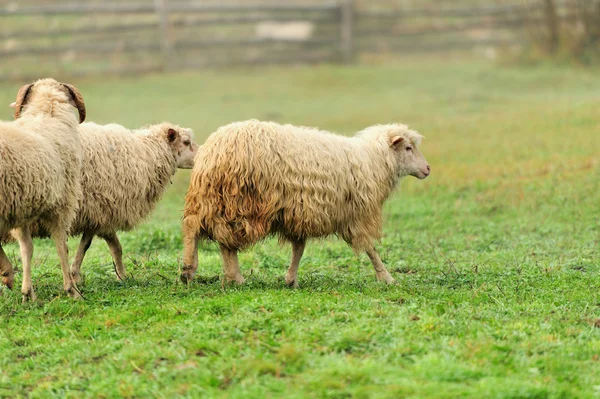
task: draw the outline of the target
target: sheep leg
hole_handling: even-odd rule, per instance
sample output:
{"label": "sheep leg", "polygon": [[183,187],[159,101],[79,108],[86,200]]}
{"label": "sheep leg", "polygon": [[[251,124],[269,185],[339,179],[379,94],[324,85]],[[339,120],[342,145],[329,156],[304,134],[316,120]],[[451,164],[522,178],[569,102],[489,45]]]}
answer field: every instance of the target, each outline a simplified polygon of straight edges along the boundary
{"label": "sheep leg", "polygon": [[56,248],[60,261],[63,277],[63,283],[64,291],[68,293],[70,297],[77,298],[81,298],[81,294],[77,288],[76,285],[71,276],[69,265],[68,258],[67,235],[65,231],[52,232],[51,236],[55,243]]}
{"label": "sheep leg", "polygon": [[376,273],[377,279],[391,285],[395,281],[388,271],[383,263],[374,247],[371,247],[365,251],[372,263]]}
{"label": "sheep leg", "polygon": [[115,232],[102,236],[108,245],[114,262],[115,271],[117,275],[118,279],[122,281],[126,279],[126,272],[123,264],[122,257],[122,248],[118,237]]}
{"label": "sheep leg", "polygon": [[197,234],[184,226],[183,230],[184,256],[183,261],[184,263],[180,277],[181,281],[185,284],[188,284],[195,276],[198,266],[198,238]]}
{"label": "sheep leg", "polygon": [[14,271],[11,263],[3,249],[0,244],[0,273],[2,284],[12,290],[14,283]]}
{"label": "sheep leg", "polygon": [[234,282],[238,284],[243,284],[245,280],[241,274],[238,261],[237,250],[231,250],[227,248],[220,244],[221,253],[223,261],[223,266],[225,278],[225,283]]}
{"label": "sheep leg", "polygon": [[33,252],[33,244],[29,227],[24,227],[13,230],[15,237],[19,243],[23,269],[22,294],[22,299],[23,303],[27,302],[28,300],[35,301],[36,297],[32,284],[31,267],[31,263]]}
{"label": "sheep leg", "polygon": [[95,234],[91,232],[87,231],[83,233],[74,261],[71,266],[70,272],[72,280],[76,283],[80,283],[81,279],[80,268],[84,258],[87,251],[91,245],[94,235]]}
{"label": "sheep leg", "polygon": [[298,286],[297,271],[298,273],[299,264],[304,251],[305,245],[305,240],[300,240],[298,241],[292,241],[292,256],[291,263],[286,274],[285,279],[287,285],[293,288],[297,288]]}

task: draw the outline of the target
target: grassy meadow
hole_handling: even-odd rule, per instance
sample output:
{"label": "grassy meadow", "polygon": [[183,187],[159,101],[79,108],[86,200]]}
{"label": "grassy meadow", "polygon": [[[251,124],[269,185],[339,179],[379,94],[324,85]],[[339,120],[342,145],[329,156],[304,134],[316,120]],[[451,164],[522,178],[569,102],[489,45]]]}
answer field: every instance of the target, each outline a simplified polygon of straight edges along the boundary
{"label": "grassy meadow", "polygon": [[[117,282],[106,243],[95,240],[82,267],[84,301],[74,301],[61,293],[62,277],[52,242],[36,240],[33,276],[38,302],[21,304],[18,246],[11,244],[5,249],[18,268],[15,290],[0,294],[0,397],[65,398],[226,397],[230,398],[307,397],[340,398],[451,398],[455,397],[540,398],[600,397],[600,71],[563,66],[509,67],[471,60],[405,60],[389,64],[342,66],[240,68],[114,79],[93,78],[71,81],[82,90],[88,109],[88,119],[100,123],[117,122],[130,127],[167,120],[195,129],[199,143],[220,125],[250,117],[307,125],[348,134],[375,123],[403,121],[427,136],[421,147],[433,170],[424,182],[408,176],[385,206],[384,236],[378,248],[397,285],[380,285],[366,255],[357,256],[342,242],[334,238],[308,243],[299,273],[300,289],[287,289],[283,280],[291,250],[272,239],[241,254],[240,263],[248,284],[240,287],[222,287],[220,258],[215,244],[200,249],[199,277],[188,287],[178,281],[182,250],[180,220],[189,173],[179,171],[153,216],[135,231],[120,234],[130,280]],[[0,88],[0,118],[11,119],[9,107],[20,85],[1,83]],[[78,240],[70,240],[71,258]]]}

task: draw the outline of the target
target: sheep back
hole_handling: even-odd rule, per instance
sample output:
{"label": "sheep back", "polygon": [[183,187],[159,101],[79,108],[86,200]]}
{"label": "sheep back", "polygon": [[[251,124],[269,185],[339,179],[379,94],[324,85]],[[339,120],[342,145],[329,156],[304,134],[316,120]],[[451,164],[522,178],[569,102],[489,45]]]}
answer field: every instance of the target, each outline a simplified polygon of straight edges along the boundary
{"label": "sheep back", "polygon": [[106,234],[120,230],[130,230],[146,218],[156,205],[176,168],[175,159],[164,138],[145,130],[131,131],[117,124],[99,125],[92,123],[83,123],[79,128],[84,152],[82,174],[83,194],[81,208],[71,229],[71,234],[75,235],[87,231],[94,231],[99,235]]}
{"label": "sheep back", "polygon": [[73,221],[81,193],[79,182],[81,162],[81,154],[74,116],[71,115],[73,122],[71,129],[63,123],[52,118],[37,118],[33,120],[26,117],[13,122],[0,122],[0,209],[0,233],[5,234],[9,229],[38,220],[50,230],[55,226],[66,229]]}

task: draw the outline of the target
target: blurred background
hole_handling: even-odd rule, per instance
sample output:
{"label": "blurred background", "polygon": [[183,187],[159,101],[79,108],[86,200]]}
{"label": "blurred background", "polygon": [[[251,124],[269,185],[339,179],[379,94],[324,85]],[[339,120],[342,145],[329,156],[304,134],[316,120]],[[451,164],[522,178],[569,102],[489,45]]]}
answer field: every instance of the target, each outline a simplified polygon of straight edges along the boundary
{"label": "blurred background", "polygon": [[0,6],[0,80],[26,80],[44,75],[63,77],[113,74],[117,75],[253,64],[286,64],[332,62],[353,62],[388,56],[462,54],[504,61],[533,62],[549,57],[586,63],[593,62],[597,52],[600,35],[600,2],[593,0],[320,0],[267,1],[257,0],[217,1],[179,0],[128,0],[124,1],[72,0],[61,1],[29,0],[10,1],[2,0]]}
{"label": "blurred background", "polygon": [[[234,0],[107,0],[0,0],[0,120],[12,120],[11,104],[21,84],[47,75],[78,86],[86,102],[88,120],[101,124],[115,122],[131,128],[167,120],[194,129],[199,144],[221,125],[252,118],[316,127],[348,135],[377,123],[404,122],[427,137],[420,146],[433,171],[425,181],[407,177],[384,206],[383,236],[376,248],[398,284],[392,287],[377,286],[367,256],[355,256],[344,242],[333,238],[309,243],[300,268],[300,290],[286,291],[283,278],[290,251],[271,239],[240,254],[241,270],[248,280],[246,287],[223,290],[220,282],[221,262],[217,245],[205,244],[200,251],[198,280],[187,288],[177,282],[182,262],[181,217],[191,171],[178,171],[154,213],[137,229],[119,234],[129,281],[117,283],[110,254],[103,240],[95,239],[83,264],[85,301],[56,300],[62,278],[52,240],[36,240],[33,277],[40,303],[22,307],[18,288],[0,296],[0,397],[224,397],[279,397],[288,390],[295,397],[436,397],[561,398],[598,396],[600,376],[600,199],[600,0]],[[18,245],[5,246],[12,263],[20,268]],[[79,241],[70,239],[71,257]]]}

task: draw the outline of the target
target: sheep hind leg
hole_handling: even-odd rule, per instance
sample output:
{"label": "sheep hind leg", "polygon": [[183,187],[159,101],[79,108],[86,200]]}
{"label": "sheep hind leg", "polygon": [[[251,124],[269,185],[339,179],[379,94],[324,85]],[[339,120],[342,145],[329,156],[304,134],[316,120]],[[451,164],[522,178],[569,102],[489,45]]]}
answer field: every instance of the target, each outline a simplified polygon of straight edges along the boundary
{"label": "sheep hind leg", "polygon": [[115,232],[107,235],[103,235],[102,237],[108,245],[113,259],[115,271],[119,280],[123,281],[127,278],[125,269],[123,264],[122,255],[122,248],[118,237]]}
{"label": "sheep hind leg", "polygon": [[371,247],[366,250],[366,252],[375,270],[376,274],[378,280],[390,284],[394,283],[395,281],[388,271],[383,263],[374,247]]}
{"label": "sheep hind leg", "polygon": [[82,279],[81,278],[80,269],[84,258],[87,251],[91,245],[92,241],[94,237],[94,233],[87,231],[85,231],[82,235],[78,249],[70,269],[71,279],[76,283],[80,283]]}
{"label": "sheep hind leg", "polygon": [[66,231],[60,230],[62,231],[56,231],[51,233],[51,237],[55,243],[56,248],[60,261],[63,277],[63,285],[64,291],[68,293],[68,295],[76,299],[81,298],[81,294],[71,276],[68,259],[67,235]]}
{"label": "sheep hind leg", "polygon": [[12,289],[14,285],[14,270],[11,263],[3,249],[0,244],[0,273],[2,284],[8,288]]}
{"label": "sheep hind leg", "polygon": [[298,286],[297,271],[298,273],[299,264],[305,248],[305,240],[300,240],[298,241],[292,241],[292,257],[291,262],[285,277],[286,284],[290,287],[297,288]]}
{"label": "sheep hind leg", "polygon": [[232,250],[220,245],[221,254],[223,261],[224,278],[226,283],[233,282],[237,284],[243,284],[245,280],[240,271],[238,258],[237,254],[237,250]]}
{"label": "sheep hind leg", "polygon": [[197,234],[190,229],[184,226],[183,231],[183,242],[184,246],[183,265],[182,271],[180,277],[181,281],[185,284],[188,284],[194,277],[197,271],[198,265],[198,243],[199,239]]}
{"label": "sheep hind leg", "polygon": [[22,294],[22,299],[23,303],[36,300],[36,295],[33,289],[31,271],[31,261],[33,253],[33,244],[29,227],[23,227],[13,230],[15,237],[19,243],[23,269]]}

